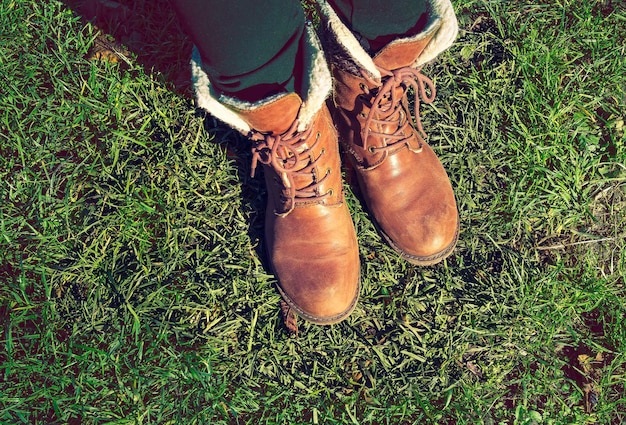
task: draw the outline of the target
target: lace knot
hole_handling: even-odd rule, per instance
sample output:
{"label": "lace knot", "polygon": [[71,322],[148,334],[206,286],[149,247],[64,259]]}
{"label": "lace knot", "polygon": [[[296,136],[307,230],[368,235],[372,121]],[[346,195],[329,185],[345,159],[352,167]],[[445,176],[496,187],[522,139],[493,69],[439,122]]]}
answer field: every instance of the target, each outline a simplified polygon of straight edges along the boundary
{"label": "lace knot", "polygon": [[[312,126],[307,127],[304,131],[297,131],[298,121],[296,120],[287,131],[279,135],[251,131],[248,136],[252,143],[252,154],[251,177],[255,177],[255,172],[259,162],[273,170],[278,176],[283,189],[281,193],[284,211],[280,211],[282,215],[288,214],[294,207],[299,198],[308,198],[323,197],[329,194],[319,194],[319,187],[328,175],[318,179],[314,168],[324,153],[324,149],[321,149],[317,157],[313,158],[313,151],[320,139],[321,134],[319,132],[312,138]],[[297,180],[300,186],[296,182],[296,176],[306,176]]]}
{"label": "lace knot", "polygon": [[[374,98],[369,105],[370,110],[365,119],[362,131],[363,148],[372,152],[389,149],[398,143],[406,143],[411,150],[408,140],[413,131],[407,131],[407,127],[413,122],[423,140],[427,137],[422,125],[420,115],[420,100],[427,104],[433,103],[436,95],[436,90],[433,81],[415,68],[405,67],[390,71],[378,67],[383,77],[383,84],[375,91],[371,91],[367,88],[361,87],[366,95],[370,95]],[[368,146],[368,140],[371,135],[382,136],[386,141],[385,146]],[[391,123],[397,124],[397,128],[390,134],[373,131],[374,125],[385,127]],[[411,114],[406,94],[410,86],[414,91],[414,114]],[[416,151],[421,151],[421,140],[419,146]]]}

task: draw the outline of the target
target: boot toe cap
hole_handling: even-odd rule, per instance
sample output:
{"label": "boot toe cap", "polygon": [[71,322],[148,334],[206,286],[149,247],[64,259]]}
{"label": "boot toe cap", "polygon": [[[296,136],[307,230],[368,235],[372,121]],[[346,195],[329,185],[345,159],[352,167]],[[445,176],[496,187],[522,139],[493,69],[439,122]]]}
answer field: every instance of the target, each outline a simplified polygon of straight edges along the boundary
{"label": "boot toe cap", "polygon": [[455,208],[446,214],[438,216],[426,216],[416,217],[412,220],[404,221],[401,227],[387,226],[388,231],[382,230],[384,236],[392,247],[402,255],[409,262],[419,265],[432,265],[442,260],[451,253],[457,243],[459,231],[459,221]]}
{"label": "boot toe cap", "polygon": [[[359,293],[359,267],[346,267],[346,264],[358,264],[358,258],[345,261],[341,257],[327,258],[313,258],[309,257],[294,261],[274,261],[279,279],[279,290],[287,303],[300,315],[309,322],[320,324],[331,324],[339,322],[348,316],[355,308]],[[282,264],[290,264],[288,268],[280,267]]]}

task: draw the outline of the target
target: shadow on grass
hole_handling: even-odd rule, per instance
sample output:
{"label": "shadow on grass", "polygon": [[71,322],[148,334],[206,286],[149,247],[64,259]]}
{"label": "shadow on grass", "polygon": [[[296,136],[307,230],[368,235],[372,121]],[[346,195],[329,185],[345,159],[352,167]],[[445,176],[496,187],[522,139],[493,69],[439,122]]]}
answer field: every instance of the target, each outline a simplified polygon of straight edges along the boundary
{"label": "shadow on grass", "polygon": [[[193,44],[184,32],[171,5],[169,0],[123,0],[119,2],[111,0],[61,0],[84,22],[93,24],[100,32],[90,55],[98,59],[108,59],[98,56],[101,52],[95,49],[108,49],[130,55],[144,70],[147,74],[169,86],[173,91],[190,99],[194,97],[189,64]],[[248,141],[237,132],[212,117],[202,110],[197,109],[196,114],[204,119],[206,131],[214,135],[216,142],[226,150],[228,157],[237,164],[238,178],[242,185],[243,201],[250,213],[249,236],[266,270],[270,270],[262,243],[257,243],[263,236],[264,211],[266,199],[262,172],[253,179],[249,178],[251,157]]]}
{"label": "shadow on grass", "polygon": [[184,33],[168,0],[123,0],[119,2],[111,0],[61,0],[84,22],[93,24],[100,32],[97,42],[108,44],[113,48],[127,49],[148,74],[162,78],[179,93],[192,97],[189,61],[191,55],[192,43]]}

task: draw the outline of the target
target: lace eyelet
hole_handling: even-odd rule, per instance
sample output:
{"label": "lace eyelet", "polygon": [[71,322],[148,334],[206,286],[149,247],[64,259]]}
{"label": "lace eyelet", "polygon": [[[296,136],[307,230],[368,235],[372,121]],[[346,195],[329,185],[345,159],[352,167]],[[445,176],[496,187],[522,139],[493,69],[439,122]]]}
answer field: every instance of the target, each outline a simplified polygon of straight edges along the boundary
{"label": "lace eyelet", "polygon": [[332,188],[328,190],[327,194],[328,196],[332,196],[334,195],[334,191]]}
{"label": "lace eyelet", "polygon": [[364,83],[360,83],[359,86],[360,89],[365,92],[367,88],[367,87]]}
{"label": "lace eyelet", "polygon": [[375,148],[374,146],[370,146],[369,145],[368,150],[371,154],[374,154],[375,152]]}

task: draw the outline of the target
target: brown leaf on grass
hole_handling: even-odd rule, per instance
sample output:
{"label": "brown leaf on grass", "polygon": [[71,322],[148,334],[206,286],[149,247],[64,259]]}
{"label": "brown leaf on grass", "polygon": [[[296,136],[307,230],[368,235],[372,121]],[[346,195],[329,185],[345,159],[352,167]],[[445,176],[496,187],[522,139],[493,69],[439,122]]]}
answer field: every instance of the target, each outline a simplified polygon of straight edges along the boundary
{"label": "brown leaf on grass", "polygon": [[588,414],[592,413],[598,403],[600,391],[599,387],[594,383],[588,383],[583,386],[585,397],[585,412]]}
{"label": "brown leaf on grass", "polygon": [[100,61],[112,63],[119,63],[120,61],[128,62],[129,51],[122,45],[117,43],[109,36],[101,32],[100,31],[94,41],[94,44],[89,55],[89,60]]}
{"label": "brown leaf on grass", "polygon": [[477,378],[482,379],[484,377],[480,369],[475,363],[471,361],[467,361],[465,364],[466,366]]}
{"label": "brown leaf on grass", "polygon": [[578,355],[578,361],[583,371],[590,379],[595,380],[600,379],[601,375],[601,371],[604,361],[604,357],[602,353],[598,353],[595,358],[589,356],[584,354]]}
{"label": "brown leaf on grass", "polygon": [[[479,366],[473,361],[477,358],[477,353],[472,350],[467,351],[469,352],[464,353],[461,360],[457,360],[458,365],[466,368],[480,380],[484,380],[484,375],[481,370]],[[469,348],[475,348],[474,346]]]}
{"label": "brown leaf on grass", "polygon": [[281,311],[283,319],[283,322],[286,328],[290,335],[297,337],[298,336],[298,332],[297,315],[289,305],[282,299],[280,302]]}
{"label": "brown leaf on grass", "polygon": [[584,377],[586,381],[583,386],[583,390],[585,395],[585,412],[589,414],[593,412],[599,401],[600,388],[598,383],[602,375],[602,368],[604,361],[603,353],[598,353],[594,358],[584,354],[579,355],[577,359],[581,368],[584,373]]}

